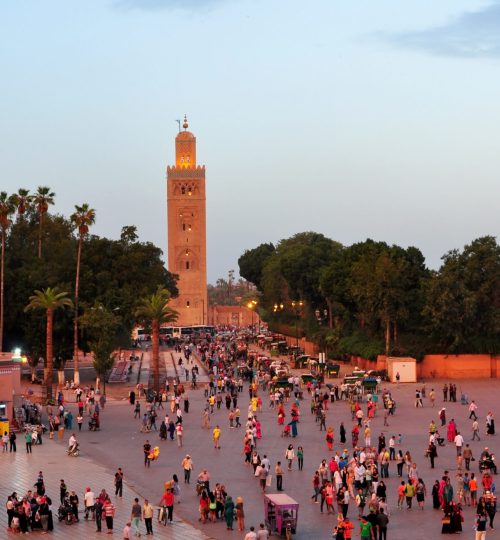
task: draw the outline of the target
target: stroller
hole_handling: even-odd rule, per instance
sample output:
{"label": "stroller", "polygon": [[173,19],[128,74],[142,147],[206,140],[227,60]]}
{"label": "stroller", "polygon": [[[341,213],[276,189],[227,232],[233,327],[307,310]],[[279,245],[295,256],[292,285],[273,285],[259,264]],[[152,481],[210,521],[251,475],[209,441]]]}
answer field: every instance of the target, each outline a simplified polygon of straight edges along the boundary
{"label": "stroller", "polygon": [[286,438],[290,437],[291,433],[291,429],[290,425],[286,425],[283,430],[282,434],[280,435],[285,438]]}
{"label": "stroller", "polygon": [[68,498],[65,498],[63,504],[61,504],[58,510],[58,519],[61,523],[64,519],[64,522],[68,525],[72,525],[76,520],[74,515],[70,504]]}
{"label": "stroller", "polygon": [[90,419],[88,424],[89,426],[89,431],[96,431],[100,430],[100,425],[99,418],[95,416]]}

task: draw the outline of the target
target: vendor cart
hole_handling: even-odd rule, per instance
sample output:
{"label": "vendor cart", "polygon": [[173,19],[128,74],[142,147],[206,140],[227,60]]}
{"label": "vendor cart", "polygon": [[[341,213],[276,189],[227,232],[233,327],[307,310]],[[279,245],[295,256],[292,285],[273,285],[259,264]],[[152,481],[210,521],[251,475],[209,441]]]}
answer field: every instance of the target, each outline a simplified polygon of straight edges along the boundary
{"label": "vendor cart", "polygon": [[298,515],[299,504],[292,498],[285,494],[264,494],[264,501],[265,523],[271,535],[275,534],[284,536],[287,534],[287,530],[293,534],[296,532]]}

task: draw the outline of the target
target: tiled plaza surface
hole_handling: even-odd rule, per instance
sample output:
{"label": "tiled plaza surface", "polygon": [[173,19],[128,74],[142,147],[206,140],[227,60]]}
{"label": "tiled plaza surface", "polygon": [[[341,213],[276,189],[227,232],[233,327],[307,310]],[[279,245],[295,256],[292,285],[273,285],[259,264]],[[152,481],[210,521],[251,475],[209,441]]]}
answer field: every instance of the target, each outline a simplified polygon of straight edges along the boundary
{"label": "tiled plaza surface", "polygon": [[[114,496],[114,470],[109,470],[97,464],[87,457],[81,456],[74,458],[66,455],[67,442],[50,441],[46,436],[42,445],[37,445],[31,454],[26,454],[24,442],[18,436],[17,452],[0,455],[0,469],[2,477],[0,485],[0,497],[3,503],[14,490],[20,496],[24,495],[28,489],[32,489],[39,472],[43,471],[47,493],[53,501],[52,509],[54,521],[54,531],[46,537],[60,540],[71,539],[92,540],[107,537],[105,520],[102,524],[102,533],[97,532],[94,520],[84,520],[82,510],[79,514],[80,522],[69,525],[58,522],[57,515],[59,504],[59,487],[60,479],[64,479],[69,490],[75,490],[80,500],[79,509],[83,509],[83,497],[86,487],[90,486],[97,495],[102,489],[106,490],[116,508],[113,536],[121,540],[123,528],[129,519],[134,498],[139,497],[142,505],[144,499],[125,483],[122,498]],[[207,536],[174,516],[175,524],[166,526],[156,523],[156,510],[153,523],[154,537],[181,540],[204,540]],[[7,516],[5,510],[0,513],[1,538],[18,538],[17,534],[5,532],[7,527]],[[159,497],[151,495],[151,504],[159,503]],[[146,532],[143,521],[141,525],[142,535]],[[42,536],[38,531],[31,535]]]}
{"label": "tiled plaza surface", "polygon": [[[35,449],[33,455],[27,458],[21,445],[17,457],[3,456],[0,465],[2,475],[1,492],[4,498],[15,489],[20,492],[34,483],[39,469],[54,478],[50,492],[56,495],[59,478],[65,478],[71,490],[74,481],[80,495],[87,484],[99,491],[103,486],[111,493],[113,486],[113,475],[117,467],[123,467],[127,486],[123,502],[118,500],[116,532],[121,529],[129,516],[133,490],[157,504],[161,496],[164,482],[176,472],[181,482],[181,502],[176,504],[174,516],[175,524],[159,534],[169,538],[202,538],[197,528],[210,537],[223,540],[243,538],[243,533],[227,531],[224,522],[203,525],[198,522],[198,505],[193,477],[190,486],[183,485],[180,462],[187,452],[194,458],[194,477],[205,467],[211,474],[211,483],[222,482],[232,497],[243,496],[245,503],[246,529],[263,521],[262,495],[249,467],[243,464],[242,447],[243,429],[229,429],[225,405],[211,417],[212,427],[217,423],[222,427],[221,450],[213,449],[211,430],[201,428],[201,416],[204,403],[203,390],[188,390],[191,405],[189,414],[184,414],[184,446],[179,448],[176,442],[160,441],[157,433],[141,434],[139,420],[133,419],[133,411],[127,400],[128,388],[123,388],[122,396],[117,388],[113,392],[117,399],[109,401],[102,416],[102,430],[96,433],[85,430],[81,433],[82,457],[70,461],[64,452],[66,444],[47,440],[47,446]],[[427,540],[441,537],[441,512],[432,510],[430,491],[435,480],[440,478],[446,468],[454,478],[456,470],[454,444],[439,449],[434,471],[425,456],[429,422],[433,419],[438,423],[438,412],[442,404],[441,388],[445,381],[434,380],[425,382],[427,393],[435,387],[438,397],[434,410],[426,399],[423,409],[414,409],[414,391],[421,384],[389,385],[397,404],[396,416],[389,418],[390,427],[383,428],[383,415],[379,413],[371,424],[373,442],[383,430],[387,439],[393,434],[403,436],[402,451],[409,449],[428,488],[425,510],[398,511],[396,507],[396,491],[400,481],[395,474],[395,465],[391,462],[390,477],[387,483],[390,520],[388,537],[392,540]],[[279,459],[284,463],[284,451],[289,442],[304,447],[305,457],[304,471],[285,471],[283,484],[285,492],[300,502],[297,539],[328,539],[337,517],[319,513],[319,506],[311,502],[312,476],[323,458],[329,460],[324,431],[320,432],[310,411],[308,397],[302,402],[298,439],[283,439],[273,410],[268,408],[267,396],[263,396],[264,406],[259,416],[262,423],[263,438],[258,442],[258,452],[271,458],[272,470]],[[500,383],[495,380],[457,382],[459,396],[462,390],[478,403],[482,442],[470,442],[471,432],[467,408],[458,402],[445,404],[448,420],[454,418],[477,457],[484,446],[497,451],[497,437],[484,438],[484,418],[488,409],[497,412]],[[346,448],[351,449],[350,436],[351,419],[348,405],[344,402],[334,403],[327,413],[327,424],[335,428],[335,450],[342,450],[344,446],[338,443],[338,429],[343,420],[348,433]],[[143,467],[142,446],[146,438],[161,447],[161,456],[148,470]],[[77,536],[72,534],[71,538],[99,538],[88,524],[76,524]],[[473,510],[466,507],[463,538],[472,538]],[[246,384],[238,404],[242,412],[242,422],[250,402]],[[68,538],[66,528],[56,524],[55,538]],[[351,502],[349,516],[357,525],[355,504]],[[478,473],[476,460],[472,470]],[[158,425],[163,414],[160,409]]]}

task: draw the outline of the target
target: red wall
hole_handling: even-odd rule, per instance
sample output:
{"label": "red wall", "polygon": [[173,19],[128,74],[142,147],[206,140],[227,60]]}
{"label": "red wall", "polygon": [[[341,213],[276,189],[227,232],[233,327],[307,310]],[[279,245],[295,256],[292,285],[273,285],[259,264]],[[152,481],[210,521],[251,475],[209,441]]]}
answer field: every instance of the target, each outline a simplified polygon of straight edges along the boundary
{"label": "red wall", "polygon": [[[500,357],[496,357],[488,354],[464,354],[462,355],[425,355],[422,362],[417,363],[417,378],[432,378],[466,379],[479,378],[500,378]],[[379,355],[376,361],[371,361],[360,357],[352,356],[351,361],[352,365],[366,370],[373,369],[377,370],[386,369],[386,359],[384,355]]]}

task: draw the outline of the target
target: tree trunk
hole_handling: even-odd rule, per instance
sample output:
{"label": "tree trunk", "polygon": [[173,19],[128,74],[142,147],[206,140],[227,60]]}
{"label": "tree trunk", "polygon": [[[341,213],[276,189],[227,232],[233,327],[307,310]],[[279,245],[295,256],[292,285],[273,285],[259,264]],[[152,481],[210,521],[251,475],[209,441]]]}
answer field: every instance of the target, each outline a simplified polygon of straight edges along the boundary
{"label": "tree trunk", "polygon": [[5,230],[3,227],[1,230],[1,252],[0,275],[0,352],[3,352],[3,340],[4,318],[4,266],[5,244]]}
{"label": "tree trunk", "polygon": [[398,325],[396,321],[393,324],[393,339],[395,344],[397,345],[399,344]]}
{"label": "tree trunk", "polygon": [[328,326],[331,330],[333,327],[333,320],[332,305],[332,301],[328,299],[326,299],[326,301],[328,308]]}
{"label": "tree trunk", "polygon": [[52,400],[52,389],[53,367],[53,310],[49,308],[46,313],[47,320],[46,323],[46,356],[44,369],[45,375],[45,384],[47,392],[47,400]]}
{"label": "tree trunk", "polygon": [[42,234],[43,218],[43,214],[44,213],[40,212],[39,217],[39,225],[38,244],[38,258],[42,258]]}
{"label": "tree trunk", "polygon": [[59,369],[58,372],[58,385],[64,387],[65,383],[65,373],[64,369]]}
{"label": "tree trunk", "polygon": [[73,352],[74,369],[73,378],[75,385],[80,385],[79,368],[79,359],[78,336],[78,315],[79,293],[79,286],[80,266],[82,246],[82,237],[80,234],[78,245],[75,284],[74,311],[73,340],[74,351]]}
{"label": "tree trunk", "polygon": [[389,356],[390,346],[390,320],[388,319],[386,320],[385,339],[385,352],[387,358]]}
{"label": "tree trunk", "polygon": [[159,319],[152,319],[152,356],[153,378],[153,384],[154,390],[158,393],[160,389],[159,386]]}

